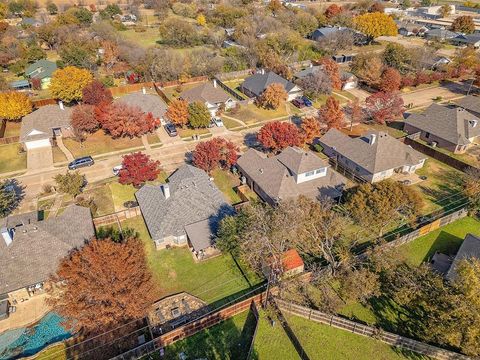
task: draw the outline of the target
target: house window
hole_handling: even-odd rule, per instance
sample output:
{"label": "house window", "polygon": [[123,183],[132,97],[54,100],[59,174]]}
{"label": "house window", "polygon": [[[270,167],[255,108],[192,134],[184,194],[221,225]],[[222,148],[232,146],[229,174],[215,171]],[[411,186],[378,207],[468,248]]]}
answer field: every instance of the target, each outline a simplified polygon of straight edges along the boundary
{"label": "house window", "polygon": [[313,176],[315,173],[315,171],[308,171],[310,172],[306,172],[305,175],[307,177]]}
{"label": "house window", "polygon": [[321,168],[319,169],[318,169],[314,172],[317,174],[325,174],[326,172],[326,168]]}
{"label": "house window", "polygon": [[357,172],[361,171],[360,170],[360,169],[357,165],[355,168],[356,173]]}
{"label": "house window", "polygon": [[429,139],[428,138],[430,137],[430,133],[428,132],[425,133],[425,138]]}

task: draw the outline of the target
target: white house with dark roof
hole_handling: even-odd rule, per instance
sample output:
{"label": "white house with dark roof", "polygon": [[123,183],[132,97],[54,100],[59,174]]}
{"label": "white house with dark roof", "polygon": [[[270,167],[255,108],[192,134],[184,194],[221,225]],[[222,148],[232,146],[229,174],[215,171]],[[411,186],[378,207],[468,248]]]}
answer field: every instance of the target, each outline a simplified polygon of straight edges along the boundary
{"label": "white house with dark roof", "polygon": [[445,106],[436,104],[432,104],[422,113],[409,115],[405,120],[404,131],[410,134],[419,133],[422,140],[432,145],[444,148],[454,153],[464,153],[476,140],[480,135],[480,118],[461,107]]}
{"label": "white house with dark roof", "polygon": [[60,135],[62,131],[70,129],[71,108],[65,107],[60,101],[60,105],[46,105],[23,117],[21,124],[20,137],[20,141],[25,147],[28,150],[52,146],[51,141],[56,135]]}
{"label": "white house with dark roof", "polygon": [[238,159],[237,166],[241,175],[245,177],[246,182],[264,201],[273,206],[283,200],[294,199],[301,195],[314,199],[325,197],[336,198],[340,197],[347,181],[344,177],[332,170],[327,162],[321,159],[311,151],[305,151],[297,147],[288,147],[280,154],[270,157],[254,149],[250,149]]}
{"label": "white house with dark roof", "polygon": [[275,73],[271,71],[265,72],[263,69],[261,72],[253,75],[245,79],[243,83],[240,86],[241,91],[246,95],[252,98],[260,97],[269,85],[276,83],[283,85],[288,95],[288,102],[302,95],[303,93],[301,88],[292,82],[283,78]]}
{"label": "white house with dark roof", "polygon": [[401,142],[384,132],[373,131],[366,133],[363,137],[352,138],[335,129],[331,129],[318,140],[323,149],[324,153],[357,176],[371,183],[387,179],[397,173],[413,173],[424,165],[426,156]]}
{"label": "white house with dark roof", "polygon": [[90,210],[89,208],[72,205],[65,209],[60,215],[43,220],[43,213],[38,211],[9,216],[0,220],[0,294],[8,294],[10,302],[29,298],[37,292],[41,291],[50,274],[55,272],[60,261],[73,250],[81,247],[95,235],[95,231]]}
{"label": "white house with dark roof", "polygon": [[170,176],[167,183],[160,185],[145,185],[134,194],[136,198],[150,235],[154,242],[157,249],[161,249],[170,246],[185,246],[189,244],[198,255],[213,245],[213,239],[219,222],[225,215],[232,214],[233,209],[227,202],[224,196],[207,174],[201,169],[188,165],[183,165]]}
{"label": "white house with dark roof", "polygon": [[212,117],[216,116],[217,112],[222,106],[226,110],[233,108],[236,104],[236,100],[219,86],[215,78],[212,83],[210,82],[203,83],[190,89],[186,90],[180,94],[180,98],[185,100],[190,103],[195,102],[204,103],[210,112]]}

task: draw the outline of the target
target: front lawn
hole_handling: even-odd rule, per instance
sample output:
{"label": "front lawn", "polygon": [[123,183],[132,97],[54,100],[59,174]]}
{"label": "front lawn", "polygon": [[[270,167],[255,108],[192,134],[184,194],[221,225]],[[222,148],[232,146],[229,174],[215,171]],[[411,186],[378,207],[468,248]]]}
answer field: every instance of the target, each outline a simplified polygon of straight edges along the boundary
{"label": "front lawn", "polygon": [[235,204],[241,202],[240,198],[233,188],[241,184],[237,176],[234,175],[230,172],[225,170],[217,169],[212,172],[212,176],[216,185],[225,196],[228,201],[232,204]]}
{"label": "front lawn", "polygon": [[101,216],[114,213],[115,211],[112,195],[110,188],[108,184],[104,184],[102,185],[96,186],[89,189],[86,189],[83,193],[84,196],[93,198],[95,203],[97,207],[97,210],[94,216]]}
{"label": "front lawn", "polygon": [[0,145],[0,173],[11,172],[25,170],[27,166],[27,157],[26,152],[19,152],[20,146],[22,146],[18,143],[11,143],[13,144]]}
{"label": "front lawn", "polygon": [[458,250],[466,235],[469,233],[480,236],[480,221],[471,217],[465,217],[438,229],[424,236],[418,238],[409,243],[402,246],[401,248],[406,257],[408,262],[414,265],[420,265],[422,262],[427,261],[433,256],[436,251],[447,254],[454,255]]}
{"label": "front lawn", "polygon": [[235,120],[228,118],[224,116],[221,116],[222,121],[225,127],[230,130],[231,129],[236,128],[243,127],[243,124]]}
{"label": "front lawn", "polygon": [[131,185],[123,185],[117,182],[112,182],[108,184],[112,197],[115,212],[125,209],[124,203],[128,201],[135,201],[135,197],[134,195],[137,190]]}
{"label": "front lawn", "polygon": [[180,358],[179,354],[184,353],[188,359],[207,359],[212,360],[216,359],[220,360],[227,359],[237,360],[246,359],[255,327],[255,320],[252,313],[248,311],[245,311],[216,325],[199,332],[194,335],[180,341],[174,343],[165,349],[165,360],[176,360]]}
{"label": "front lawn", "polygon": [[112,137],[106,134],[101,129],[93,134],[89,135],[83,143],[78,142],[72,138],[67,138],[63,139],[64,145],[68,148],[75,158],[85,156],[89,156],[99,155],[111,152],[120,151],[143,146],[140,138],[124,138],[112,139]]}
{"label": "front lawn", "polygon": [[315,322],[293,315],[286,313],[285,315],[293,331],[299,340],[306,353],[313,359],[332,360],[342,359],[349,360],[361,360],[380,359],[384,360],[405,359],[426,359],[429,357],[424,357],[416,353],[398,349],[380,341],[375,339],[351,333],[351,332]]}
{"label": "front lawn", "polygon": [[200,298],[208,303],[212,303],[223,299],[238,292],[244,291],[260,281],[257,277],[250,273],[246,279],[230,254],[226,254],[200,262],[195,262],[189,249],[185,247],[156,250],[142,217],[142,216],[122,221],[122,227],[128,227],[133,228],[137,231],[144,242],[149,266],[152,271],[155,281],[158,285],[157,296],[159,298],[179,292],[184,291]]}
{"label": "front lawn", "polygon": [[233,113],[231,111],[226,113],[226,115],[244,122],[248,124],[252,124],[273,119],[280,118],[285,118],[289,116],[289,114],[285,108],[291,104],[287,103],[275,110],[265,109],[257,107],[255,104],[242,105],[237,112]]}
{"label": "front lawn", "polygon": [[194,135],[199,135],[199,136],[207,134],[211,133],[210,132],[208,128],[200,128],[196,129],[190,128],[178,128],[177,130],[180,137],[183,138],[190,138]]}

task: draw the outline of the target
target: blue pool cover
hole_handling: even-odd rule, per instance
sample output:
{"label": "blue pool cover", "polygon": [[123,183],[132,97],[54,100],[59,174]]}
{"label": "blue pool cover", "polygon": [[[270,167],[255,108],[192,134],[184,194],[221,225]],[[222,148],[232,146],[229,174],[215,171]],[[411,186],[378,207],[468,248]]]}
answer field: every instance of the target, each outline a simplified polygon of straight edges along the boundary
{"label": "blue pool cover", "polygon": [[62,325],[63,318],[56,313],[51,312],[46,315],[37,323],[29,327],[11,330],[9,330],[0,334],[0,360],[14,359],[22,357],[34,355],[52,343],[58,342],[69,338],[73,335],[66,329]]}

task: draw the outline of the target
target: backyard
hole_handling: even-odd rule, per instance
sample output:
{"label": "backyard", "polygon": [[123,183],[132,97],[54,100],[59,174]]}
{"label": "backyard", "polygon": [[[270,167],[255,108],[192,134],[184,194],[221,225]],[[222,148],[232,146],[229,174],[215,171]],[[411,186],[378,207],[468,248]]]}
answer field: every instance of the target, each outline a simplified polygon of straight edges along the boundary
{"label": "backyard", "polygon": [[84,142],[79,142],[72,138],[67,138],[63,139],[64,144],[73,155],[75,158],[85,156],[90,156],[99,155],[111,152],[126,150],[131,148],[142,147],[138,150],[143,150],[142,142],[140,138],[129,138],[127,137],[114,139],[110,136],[104,133],[102,129],[88,136]]}
{"label": "backyard", "polygon": [[124,31],[118,33],[127,40],[131,41],[145,48],[151,47],[156,45],[160,37],[158,27],[145,27],[143,32],[138,32],[133,29],[129,29]]}
{"label": "backyard", "polygon": [[26,152],[19,152],[21,145],[18,143],[11,143],[13,144],[0,145],[0,173],[11,172],[17,171],[26,170],[27,164],[27,159]]}
{"label": "backyard", "polygon": [[123,221],[121,226],[135,229],[139,234],[145,245],[148,263],[158,287],[156,295],[160,298],[178,292],[185,291],[200,298],[208,303],[221,302],[231,295],[248,289],[262,280],[253,274],[244,275],[242,270],[230,254],[225,254],[200,262],[195,262],[190,250],[185,247],[156,250],[142,217],[137,217]]}
{"label": "backyard", "polygon": [[225,170],[217,169],[212,172],[212,176],[215,184],[219,189],[224,194],[226,198],[231,204],[235,204],[241,202],[241,200],[239,196],[233,188],[240,184],[239,178],[230,172]]}

